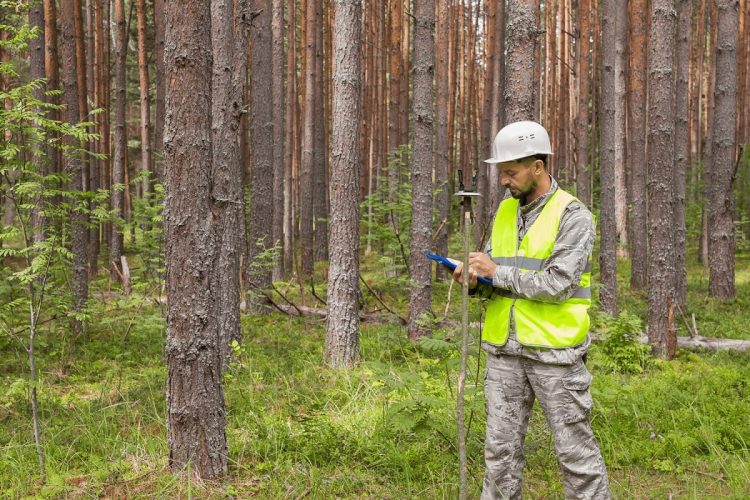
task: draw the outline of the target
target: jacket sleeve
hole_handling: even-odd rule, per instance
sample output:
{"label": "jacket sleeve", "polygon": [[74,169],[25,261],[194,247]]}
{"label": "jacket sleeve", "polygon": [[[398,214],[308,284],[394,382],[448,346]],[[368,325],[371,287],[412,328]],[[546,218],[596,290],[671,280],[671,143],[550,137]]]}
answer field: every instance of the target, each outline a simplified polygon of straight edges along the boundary
{"label": "jacket sleeve", "polygon": [[537,272],[522,272],[516,267],[499,265],[493,278],[493,287],[507,290],[522,298],[547,302],[563,302],[573,295],[590,258],[596,235],[596,230],[593,217],[586,207],[578,202],[572,202],[564,211],[559,224],[558,233],[551,256],[546,260],[544,270]]}

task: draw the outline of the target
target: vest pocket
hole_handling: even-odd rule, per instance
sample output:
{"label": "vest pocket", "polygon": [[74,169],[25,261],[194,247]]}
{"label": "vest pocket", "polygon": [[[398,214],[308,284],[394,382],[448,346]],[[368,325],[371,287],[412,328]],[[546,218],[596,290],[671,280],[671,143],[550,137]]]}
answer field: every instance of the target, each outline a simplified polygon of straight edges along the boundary
{"label": "vest pocket", "polygon": [[586,419],[590,416],[593,405],[593,401],[589,390],[592,377],[584,365],[582,369],[565,376],[562,380],[562,384],[566,391],[566,402],[563,409],[564,413],[563,418],[564,423],[569,424],[579,422]]}

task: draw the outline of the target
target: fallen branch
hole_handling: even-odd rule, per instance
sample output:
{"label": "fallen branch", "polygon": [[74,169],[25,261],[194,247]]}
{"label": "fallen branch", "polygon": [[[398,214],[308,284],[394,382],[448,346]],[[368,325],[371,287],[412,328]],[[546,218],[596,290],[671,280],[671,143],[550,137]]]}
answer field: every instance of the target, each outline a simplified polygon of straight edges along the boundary
{"label": "fallen branch", "polygon": [[290,305],[296,309],[301,316],[302,314],[299,310],[298,306],[297,306],[292,302],[279,290],[278,290],[272,282],[271,285],[274,291],[285,301]]}
{"label": "fallen branch", "polygon": [[389,311],[393,315],[397,317],[401,325],[407,325],[407,320],[399,315],[388,306],[377,294],[369,285],[360,274],[359,277],[362,282],[368,290],[385,309]]}
{"label": "fallen branch", "polygon": [[[677,336],[677,347],[684,349],[704,349],[711,350],[750,351],[750,340],[738,339],[729,339],[705,337],[698,335],[693,336]],[[461,323],[454,320],[446,320],[438,322],[438,326],[449,328],[459,328]],[[590,337],[593,342],[599,342],[603,339],[595,332],[590,332]],[[641,335],[636,339],[643,344],[649,344],[647,335]],[[481,328],[481,322],[470,322],[470,328]]]}
{"label": "fallen branch", "polygon": [[[323,318],[327,318],[327,309],[302,306],[293,307],[284,305],[278,305],[277,309],[291,316],[307,316]],[[371,324],[393,324],[393,315],[388,315],[372,313],[360,313],[359,316],[361,322]]]}

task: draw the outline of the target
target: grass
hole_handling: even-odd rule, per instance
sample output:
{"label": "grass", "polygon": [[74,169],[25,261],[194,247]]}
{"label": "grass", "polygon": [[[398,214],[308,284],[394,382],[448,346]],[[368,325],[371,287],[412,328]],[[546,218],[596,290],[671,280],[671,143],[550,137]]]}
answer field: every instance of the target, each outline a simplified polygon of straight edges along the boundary
{"label": "grass", "polygon": [[[0,497],[139,497],[382,498],[454,498],[457,494],[457,459],[454,447],[454,403],[458,353],[454,331],[436,329],[433,342],[410,344],[402,327],[391,325],[362,325],[362,366],[347,372],[321,366],[325,327],[323,320],[293,318],[277,314],[243,317],[244,344],[225,381],[230,470],[223,480],[211,483],[194,480],[189,470],[174,474],[168,472],[165,414],[164,322],[159,309],[138,287],[131,298],[113,297],[93,301],[91,326],[86,335],[73,340],[49,323],[41,333],[39,353],[40,397],[48,475],[47,485],[39,484],[25,377],[25,353],[7,339],[0,339]],[[592,424],[608,466],[613,495],[619,498],[744,498],[750,494],[750,355],[739,353],[682,352],[673,362],[649,361],[642,373],[630,374],[614,369],[601,345],[593,346],[590,357],[595,405]],[[720,303],[705,297],[706,284],[691,266],[688,312],[694,312],[701,335],[748,339],[745,313],[750,301],[750,274],[747,255],[738,259],[738,299],[733,303]],[[525,495],[530,498],[561,498],[562,488],[551,437],[540,411],[535,407],[526,443]],[[484,400],[481,389],[482,360],[474,337],[467,394],[471,497],[478,497],[483,473]],[[620,297],[622,307],[644,318],[644,298],[623,288]],[[380,277],[367,278],[393,304],[404,301],[399,289],[388,288]],[[444,304],[446,286],[437,285],[435,304]],[[455,289],[451,315],[457,318],[460,300]]]}

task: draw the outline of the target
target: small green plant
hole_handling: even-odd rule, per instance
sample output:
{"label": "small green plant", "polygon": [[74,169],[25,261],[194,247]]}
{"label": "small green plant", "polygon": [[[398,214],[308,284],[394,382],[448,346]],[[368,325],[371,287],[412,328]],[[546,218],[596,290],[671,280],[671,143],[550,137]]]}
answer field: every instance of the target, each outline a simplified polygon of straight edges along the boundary
{"label": "small green plant", "polygon": [[646,369],[652,360],[650,346],[640,343],[639,338],[642,327],[641,319],[623,310],[618,316],[605,321],[602,336],[603,341],[600,345],[600,350],[603,355],[601,361],[603,367],[612,371],[621,373],[640,374]]}
{"label": "small green plant", "polygon": [[[45,151],[62,150],[64,159],[75,158],[84,162],[90,155],[80,146],[98,138],[86,130],[92,123],[69,124],[50,119],[48,113],[54,106],[37,97],[44,90],[44,81],[35,80],[25,84],[15,83],[7,90],[0,92],[0,100],[6,103],[0,111],[0,126],[4,132],[0,138],[0,187],[15,211],[14,225],[0,225],[0,260],[0,281],[5,283],[0,311],[0,331],[21,346],[26,352],[29,372],[28,392],[31,405],[34,437],[42,481],[46,479],[45,458],[42,442],[38,392],[40,385],[37,374],[35,349],[41,321],[52,322],[60,316],[80,322],[87,318],[86,310],[71,310],[69,295],[59,292],[66,289],[66,276],[72,256],[68,247],[73,224],[71,214],[75,212],[88,214],[91,202],[102,202],[104,198],[96,193],[82,193],[67,187],[70,177],[68,172],[56,173],[47,171]],[[10,34],[9,39],[1,43],[2,49],[12,54],[26,49],[28,40],[40,34],[24,24],[19,28],[6,24],[1,27]],[[0,74],[12,82],[19,82],[19,76],[12,60],[0,63]],[[8,2],[2,2],[2,7],[8,7]]]}

